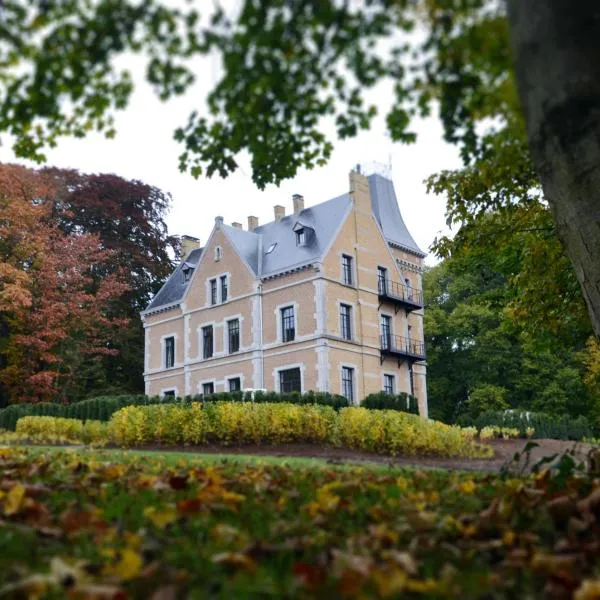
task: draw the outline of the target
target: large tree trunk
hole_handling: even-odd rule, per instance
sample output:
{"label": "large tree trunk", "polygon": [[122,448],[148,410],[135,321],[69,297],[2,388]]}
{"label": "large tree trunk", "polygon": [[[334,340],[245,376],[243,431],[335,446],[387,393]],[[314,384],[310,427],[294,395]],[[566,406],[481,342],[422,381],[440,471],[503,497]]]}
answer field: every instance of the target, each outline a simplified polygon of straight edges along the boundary
{"label": "large tree trunk", "polygon": [[544,192],[553,212],[558,234],[576,270],[596,335],[600,335],[600,0],[507,0],[513,52],[520,98],[523,106],[534,164],[541,180]]}

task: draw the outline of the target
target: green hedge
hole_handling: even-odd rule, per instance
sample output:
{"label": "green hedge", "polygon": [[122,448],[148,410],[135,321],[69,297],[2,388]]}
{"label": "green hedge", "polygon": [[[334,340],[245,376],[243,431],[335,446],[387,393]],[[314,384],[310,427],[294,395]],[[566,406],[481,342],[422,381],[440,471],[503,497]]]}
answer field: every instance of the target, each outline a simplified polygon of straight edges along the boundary
{"label": "green hedge", "polygon": [[534,438],[541,439],[580,440],[593,436],[593,429],[589,421],[583,416],[575,418],[567,416],[555,416],[542,413],[519,411],[487,411],[475,418],[463,416],[458,419],[458,424],[462,426],[474,426],[480,431],[483,427],[490,426],[505,427],[518,429],[522,437],[526,437],[526,430],[532,427],[535,431]]}
{"label": "green hedge", "polygon": [[[113,413],[126,406],[148,405],[162,403],[216,402],[225,401],[252,401],[252,392],[223,392],[204,397],[200,394],[183,398],[137,395],[107,396],[92,398],[67,405],[56,403],[22,404],[12,405],[0,411],[0,429],[15,431],[17,420],[24,416],[49,416],[78,419],[83,421],[90,420],[108,421]],[[286,403],[307,405],[314,404],[331,407],[337,410],[349,406],[348,400],[343,396],[324,392],[290,393],[260,392],[256,391],[253,401],[257,403]],[[376,409],[389,409],[418,414],[417,399],[406,394],[391,396],[382,393],[369,395],[361,404],[367,408]]]}
{"label": "green hedge", "polygon": [[366,397],[360,405],[370,409],[379,409],[396,410],[413,414],[419,414],[418,405],[418,399],[414,396],[403,392],[397,395],[391,395],[383,392],[380,392],[375,394],[371,394]]}

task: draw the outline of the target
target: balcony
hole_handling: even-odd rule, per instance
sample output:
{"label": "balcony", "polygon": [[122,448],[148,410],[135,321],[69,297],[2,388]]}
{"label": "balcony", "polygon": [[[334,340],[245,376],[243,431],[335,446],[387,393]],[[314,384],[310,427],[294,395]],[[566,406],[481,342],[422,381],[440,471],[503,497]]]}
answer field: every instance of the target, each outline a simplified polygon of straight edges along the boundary
{"label": "balcony", "polygon": [[413,362],[426,359],[424,342],[409,338],[388,334],[384,334],[380,336],[380,342],[381,362],[386,357],[396,357],[399,361],[406,360]]}
{"label": "balcony", "polygon": [[388,301],[394,303],[396,312],[399,308],[403,308],[409,311],[417,310],[423,307],[423,296],[421,290],[387,279],[378,279],[378,294],[380,303],[384,301]]}

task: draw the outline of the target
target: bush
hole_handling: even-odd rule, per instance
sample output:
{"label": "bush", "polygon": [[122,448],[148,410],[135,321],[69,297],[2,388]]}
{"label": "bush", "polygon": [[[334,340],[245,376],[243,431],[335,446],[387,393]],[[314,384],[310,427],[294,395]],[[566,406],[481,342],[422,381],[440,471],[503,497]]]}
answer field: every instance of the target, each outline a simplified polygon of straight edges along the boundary
{"label": "bush", "polygon": [[517,429],[520,437],[531,437],[539,439],[545,438],[567,440],[580,440],[593,436],[593,429],[588,420],[584,417],[573,418],[568,416],[557,416],[531,412],[508,410],[510,411],[486,411],[474,419],[467,416],[461,417],[458,422],[463,426],[475,426],[479,432],[487,427],[506,429]]}
{"label": "bush", "polygon": [[282,443],[297,442],[322,443],[385,454],[427,454],[443,456],[458,456],[489,457],[493,452],[491,448],[474,443],[475,430],[425,420],[404,412],[389,410],[371,410],[361,407],[344,407],[339,412],[328,406],[311,405],[301,406],[289,403],[243,402],[214,402],[204,404],[194,403],[190,405],[130,406],[117,411],[111,419],[111,431],[117,444],[127,446],[152,443],[173,444],[200,444],[208,442],[233,443]]}
{"label": "bush", "polygon": [[384,392],[377,393],[368,395],[361,404],[361,407],[372,409],[378,409],[395,410],[419,415],[418,401],[415,396],[403,392],[397,395],[391,395]]}
{"label": "bush", "polygon": [[483,384],[476,387],[470,392],[467,406],[470,414],[475,417],[486,411],[501,411],[509,408],[509,404],[506,400],[507,391],[505,388],[489,384]]}

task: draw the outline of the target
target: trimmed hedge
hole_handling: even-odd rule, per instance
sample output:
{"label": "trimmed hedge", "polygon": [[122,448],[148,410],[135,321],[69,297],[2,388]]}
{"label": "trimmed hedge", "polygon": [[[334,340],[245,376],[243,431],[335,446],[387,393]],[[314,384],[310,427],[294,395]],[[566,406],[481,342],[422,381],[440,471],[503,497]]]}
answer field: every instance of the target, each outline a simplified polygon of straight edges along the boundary
{"label": "trimmed hedge", "polygon": [[[23,404],[12,405],[0,410],[0,429],[14,431],[18,420],[25,416],[48,416],[78,419],[82,421],[95,420],[107,422],[116,411],[127,406],[140,406],[160,404],[178,404],[185,405],[193,402],[252,401],[256,403],[285,403],[299,405],[313,405],[328,406],[336,410],[349,406],[348,400],[344,396],[323,392],[314,392],[310,391],[304,394],[297,393],[255,392],[253,401],[251,392],[223,392],[204,397],[201,394],[182,398],[138,395],[104,396],[92,398],[67,405],[55,403]],[[408,395],[388,396],[384,394],[372,394],[366,398],[362,405],[368,408],[397,410],[418,414],[416,398]],[[409,402],[409,411],[406,407]]]}
{"label": "trimmed hedge", "polygon": [[415,396],[403,392],[397,395],[391,395],[384,392],[371,394],[366,397],[361,404],[361,408],[376,409],[395,410],[419,415],[418,401]]}
{"label": "trimmed hedge", "polygon": [[475,418],[464,416],[460,417],[457,422],[460,426],[474,426],[479,431],[487,427],[518,429],[520,437],[528,437],[528,430],[534,429],[533,438],[537,439],[582,440],[593,436],[593,429],[589,421],[583,416],[575,418],[567,416],[555,416],[541,413],[518,411],[487,411]]}

